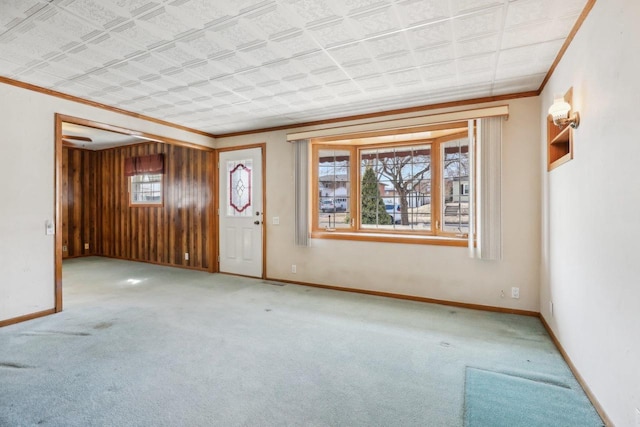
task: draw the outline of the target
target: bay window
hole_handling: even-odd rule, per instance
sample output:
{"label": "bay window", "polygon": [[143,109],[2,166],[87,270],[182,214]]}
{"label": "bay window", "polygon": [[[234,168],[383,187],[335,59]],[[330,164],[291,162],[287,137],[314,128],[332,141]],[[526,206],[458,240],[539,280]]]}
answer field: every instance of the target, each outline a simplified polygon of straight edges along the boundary
{"label": "bay window", "polygon": [[318,138],[311,140],[312,160],[312,236],[318,238],[338,238],[401,241],[465,245],[469,231],[470,183],[470,163],[468,121],[422,128],[418,131],[377,133],[347,138]]}

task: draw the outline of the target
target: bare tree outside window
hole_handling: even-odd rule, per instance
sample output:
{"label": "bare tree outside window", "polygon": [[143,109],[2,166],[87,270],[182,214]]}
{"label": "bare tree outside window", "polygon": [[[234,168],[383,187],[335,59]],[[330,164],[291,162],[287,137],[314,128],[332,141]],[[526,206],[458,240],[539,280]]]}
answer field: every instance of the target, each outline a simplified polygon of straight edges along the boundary
{"label": "bare tree outside window", "polygon": [[314,215],[312,223],[313,232],[322,237],[333,231],[338,236],[349,239],[359,233],[369,239],[385,238],[395,234],[400,239],[412,240],[419,236],[443,236],[450,240],[466,238],[469,231],[470,201],[473,196],[470,172],[470,158],[468,128],[459,124],[455,124],[450,128],[445,125],[401,137],[392,134],[362,139],[344,140],[312,143],[312,155],[314,166],[312,181],[315,194],[313,204]]}
{"label": "bare tree outside window", "polygon": [[[393,206],[399,206],[399,225],[414,227],[421,219],[425,212],[430,212],[431,196],[431,177],[432,161],[431,144],[403,146],[361,150],[361,168],[370,168],[375,172],[379,182],[391,190],[383,198],[392,202]],[[445,231],[464,232],[468,229],[468,202],[469,194],[462,189],[469,184],[469,168],[468,139],[462,138],[441,144],[441,165],[442,175],[441,192],[443,199],[442,203]],[[419,209],[428,205],[428,209]]]}
{"label": "bare tree outside window", "polygon": [[[393,206],[400,205],[400,225],[411,225],[409,209],[430,203],[431,182],[431,145],[416,145],[362,150],[361,155],[362,163],[371,167],[379,178],[380,182],[393,189],[392,195],[383,198],[393,201]],[[412,196],[415,201],[412,202]]]}

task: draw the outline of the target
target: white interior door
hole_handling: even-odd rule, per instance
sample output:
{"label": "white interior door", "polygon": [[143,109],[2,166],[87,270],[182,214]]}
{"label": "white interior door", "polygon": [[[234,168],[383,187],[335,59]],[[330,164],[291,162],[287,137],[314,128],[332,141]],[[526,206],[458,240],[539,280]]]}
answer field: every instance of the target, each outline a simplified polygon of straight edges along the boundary
{"label": "white interior door", "polygon": [[223,272],[255,277],[263,277],[263,216],[262,148],[252,148],[221,152],[219,156],[219,236],[219,271]]}

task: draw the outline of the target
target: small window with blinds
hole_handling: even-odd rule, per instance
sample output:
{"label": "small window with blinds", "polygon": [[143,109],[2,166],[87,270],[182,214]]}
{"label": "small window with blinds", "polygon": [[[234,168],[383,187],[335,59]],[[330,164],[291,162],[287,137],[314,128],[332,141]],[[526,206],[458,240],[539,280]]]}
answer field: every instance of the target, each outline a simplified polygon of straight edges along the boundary
{"label": "small window with blinds", "polygon": [[130,204],[133,206],[161,206],[163,203],[163,174],[142,174],[133,176],[130,179]]}
{"label": "small window with blinds", "polygon": [[124,168],[125,176],[129,177],[129,201],[130,206],[142,207],[147,206],[163,206],[163,200],[164,155],[160,153],[156,154],[126,158],[124,164]]}

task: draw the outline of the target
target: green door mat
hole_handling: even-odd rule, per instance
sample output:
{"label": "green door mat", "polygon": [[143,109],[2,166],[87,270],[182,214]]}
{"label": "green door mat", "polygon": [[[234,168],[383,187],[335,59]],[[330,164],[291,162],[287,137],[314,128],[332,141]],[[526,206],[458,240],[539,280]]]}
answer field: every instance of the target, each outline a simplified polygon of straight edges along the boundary
{"label": "green door mat", "polygon": [[563,384],[556,384],[475,368],[467,367],[466,373],[464,423],[465,427],[585,427],[600,427],[604,425],[597,413],[582,390],[575,390]]}

